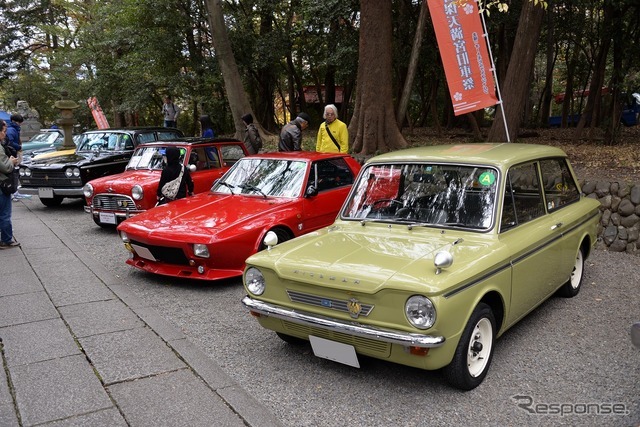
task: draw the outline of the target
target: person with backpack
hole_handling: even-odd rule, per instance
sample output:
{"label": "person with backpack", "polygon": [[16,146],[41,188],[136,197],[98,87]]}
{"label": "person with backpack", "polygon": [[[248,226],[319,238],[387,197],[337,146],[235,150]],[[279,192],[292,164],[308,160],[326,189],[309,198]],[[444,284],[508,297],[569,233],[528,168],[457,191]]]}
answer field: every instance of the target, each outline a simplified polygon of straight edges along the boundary
{"label": "person with backpack", "polygon": [[316,151],[321,152],[343,153],[347,153],[349,140],[348,131],[346,124],[338,119],[338,112],[336,106],[332,104],[325,105],[323,117],[326,121],[320,125],[317,136]]}
{"label": "person with backpack", "polygon": [[[11,219],[12,213],[12,194],[3,190],[0,193],[0,250],[21,246],[14,238]],[[5,182],[11,179],[15,168],[18,164],[18,158],[13,155],[13,148],[3,144],[0,148],[0,182]],[[6,137],[7,125],[4,120],[0,120],[0,141],[4,141]]]}
{"label": "person with backpack", "polygon": [[246,127],[244,139],[244,143],[247,150],[250,154],[256,154],[262,149],[263,145],[259,132],[255,125],[253,123],[253,119],[252,114],[248,113],[244,115],[243,114],[242,119]]}
{"label": "person with backpack", "polygon": [[171,201],[193,195],[194,188],[194,184],[190,174],[190,169],[181,163],[180,158],[180,149],[177,147],[168,147],[165,153],[166,163],[162,171],[157,191],[157,195],[158,205],[162,205]]}

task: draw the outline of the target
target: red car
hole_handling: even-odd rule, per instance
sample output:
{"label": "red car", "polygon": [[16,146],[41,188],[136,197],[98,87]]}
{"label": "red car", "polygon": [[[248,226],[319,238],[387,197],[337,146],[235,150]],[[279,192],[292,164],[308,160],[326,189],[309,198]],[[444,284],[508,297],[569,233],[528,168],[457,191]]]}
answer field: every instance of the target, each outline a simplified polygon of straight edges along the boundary
{"label": "red car", "polygon": [[131,255],[127,263],[144,271],[169,276],[206,280],[216,280],[242,275],[246,258],[267,247],[263,240],[269,231],[274,231],[279,243],[329,225],[334,221],[361,167],[350,155],[309,152],[289,152],[285,153],[266,153],[240,159],[208,192],[160,206],[122,222],[118,227],[120,235]]}
{"label": "red car", "polygon": [[167,147],[172,146],[179,147],[182,161],[189,165],[194,185],[194,194],[209,190],[215,180],[219,178],[239,159],[249,154],[241,141],[230,139],[216,139],[184,138],[179,140],[157,142],[141,144],[135,151],[123,173],[95,179],[87,183],[83,189],[86,200],[85,211],[90,213],[95,223],[101,226],[113,226],[125,219],[145,211],[155,206],[157,189],[163,165],[163,156]]}

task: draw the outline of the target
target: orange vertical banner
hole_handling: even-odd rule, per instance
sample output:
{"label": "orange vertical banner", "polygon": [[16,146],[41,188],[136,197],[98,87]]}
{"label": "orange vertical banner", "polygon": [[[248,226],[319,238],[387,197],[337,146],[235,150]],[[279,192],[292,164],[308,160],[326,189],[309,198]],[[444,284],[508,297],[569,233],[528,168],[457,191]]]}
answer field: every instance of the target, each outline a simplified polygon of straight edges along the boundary
{"label": "orange vertical banner", "polygon": [[93,117],[97,125],[98,129],[105,129],[110,128],[106,117],[102,110],[96,97],[91,97],[87,99],[87,103],[91,111]]}
{"label": "orange vertical banner", "polygon": [[492,71],[492,66],[484,36],[484,32],[476,0],[427,0],[443,64],[455,115],[459,115],[478,110],[498,103]]}

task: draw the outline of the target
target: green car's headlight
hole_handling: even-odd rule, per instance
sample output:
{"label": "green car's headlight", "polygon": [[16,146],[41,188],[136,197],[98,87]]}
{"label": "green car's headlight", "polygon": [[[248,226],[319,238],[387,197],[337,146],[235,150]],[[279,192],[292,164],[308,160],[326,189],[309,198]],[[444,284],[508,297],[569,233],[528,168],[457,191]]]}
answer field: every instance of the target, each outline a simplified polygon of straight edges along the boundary
{"label": "green car's headlight", "polygon": [[256,295],[260,295],[264,293],[265,289],[265,279],[260,270],[254,267],[250,267],[245,274],[245,284],[247,288],[252,294]]}
{"label": "green car's headlight", "polygon": [[436,318],[436,312],[432,302],[428,298],[421,295],[414,295],[408,299],[405,305],[405,314],[410,323],[417,328],[422,329],[428,329],[434,325]]}

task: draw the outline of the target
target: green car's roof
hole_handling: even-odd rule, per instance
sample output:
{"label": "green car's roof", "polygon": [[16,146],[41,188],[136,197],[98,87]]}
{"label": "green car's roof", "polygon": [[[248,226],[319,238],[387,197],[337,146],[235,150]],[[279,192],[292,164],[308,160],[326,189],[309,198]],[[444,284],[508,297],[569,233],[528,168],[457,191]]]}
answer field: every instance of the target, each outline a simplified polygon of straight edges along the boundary
{"label": "green car's roof", "polygon": [[500,168],[536,159],[554,157],[567,157],[563,150],[555,147],[542,145],[515,143],[471,143],[467,144],[427,146],[405,149],[376,156],[368,160],[367,164],[375,163],[420,162],[468,163],[494,165]]}

